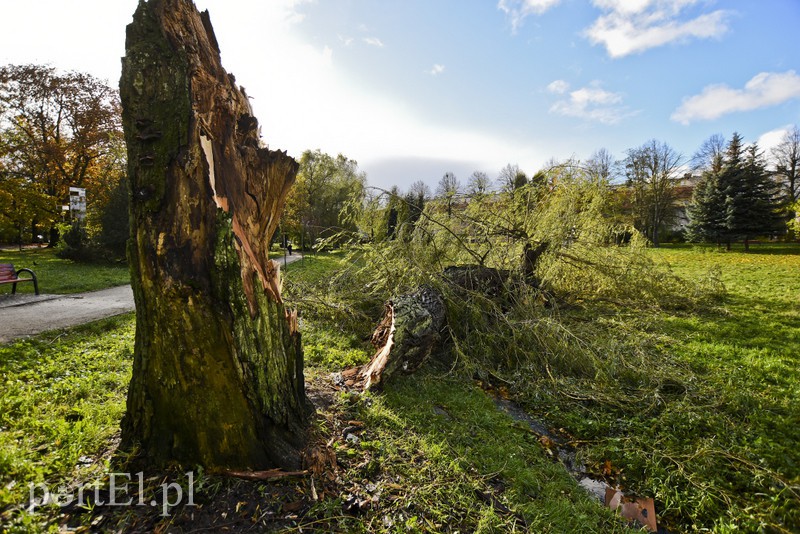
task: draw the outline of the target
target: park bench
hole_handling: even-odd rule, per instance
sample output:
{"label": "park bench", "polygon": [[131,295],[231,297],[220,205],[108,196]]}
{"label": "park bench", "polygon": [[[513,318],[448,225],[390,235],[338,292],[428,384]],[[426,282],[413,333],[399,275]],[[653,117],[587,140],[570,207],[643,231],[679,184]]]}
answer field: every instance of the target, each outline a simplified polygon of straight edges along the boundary
{"label": "park bench", "polygon": [[[34,286],[35,294],[39,295],[38,283],[36,275],[31,269],[23,268],[15,271],[13,264],[0,264],[0,284],[5,284],[12,283],[12,294],[16,294],[16,289],[17,283],[24,282],[33,282]],[[30,274],[30,278],[20,278],[19,273],[26,272]]]}

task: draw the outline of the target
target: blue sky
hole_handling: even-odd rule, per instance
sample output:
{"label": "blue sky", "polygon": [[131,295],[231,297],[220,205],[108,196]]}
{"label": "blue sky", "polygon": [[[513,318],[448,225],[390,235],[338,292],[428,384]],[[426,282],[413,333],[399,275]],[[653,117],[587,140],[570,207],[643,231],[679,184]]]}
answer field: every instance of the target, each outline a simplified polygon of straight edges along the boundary
{"label": "blue sky", "polygon": [[[800,26],[800,0],[499,0],[197,0],[198,8],[210,10],[226,67],[248,90],[266,142],[295,156],[314,147],[355,158],[373,186],[405,185],[420,179],[434,186],[445,172],[452,171],[464,182],[477,169],[494,178],[505,164],[512,162],[531,175],[551,158],[586,157],[603,147],[617,157],[652,138],[663,140],[688,157],[712,134],[740,132],[747,141],[773,145],[787,126],[800,123],[800,55],[795,37]],[[87,71],[116,83],[124,47],[124,28],[135,8],[136,0],[28,0],[24,2],[0,0],[0,62],[46,62],[59,67]]]}

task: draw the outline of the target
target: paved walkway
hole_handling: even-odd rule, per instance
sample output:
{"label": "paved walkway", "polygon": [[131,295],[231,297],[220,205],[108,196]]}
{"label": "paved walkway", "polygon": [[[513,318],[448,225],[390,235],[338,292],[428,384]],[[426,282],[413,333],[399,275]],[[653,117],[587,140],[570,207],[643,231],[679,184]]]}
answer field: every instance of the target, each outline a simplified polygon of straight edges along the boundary
{"label": "paved walkway", "polygon": [[45,331],[71,327],[134,310],[134,300],[130,284],[97,291],[70,295],[41,295],[37,297],[30,295],[3,296],[0,300],[0,344],[19,338],[38,334]]}
{"label": "paved walkway", "polygon": [[[0,295],[0,343],[5,343],[15,339],[34,335],[47,331],[71,327],[135,310],[133,295],[130,284],[103,290],[69,295],[44,295],[20,294],[16,295],[4,294]],[[295,254],[286,258],[289,263],[302,259],[302,255]],[[279,262],[283,266],[283,257]]]}

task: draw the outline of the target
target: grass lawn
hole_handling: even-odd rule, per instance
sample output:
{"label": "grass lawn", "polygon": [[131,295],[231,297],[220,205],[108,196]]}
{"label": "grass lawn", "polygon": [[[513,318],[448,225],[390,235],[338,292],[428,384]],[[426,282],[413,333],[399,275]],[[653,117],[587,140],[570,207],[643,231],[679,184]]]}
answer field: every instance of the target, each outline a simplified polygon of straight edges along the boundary
{"label": "grass lawn", "polygon": [[132,359],[134,322],[132,314],[126,314],[59,333],[52,333],[0,346],[0,525],[9,528],[8,532],[38,532],[44,529],[33,515],[13,513],[10,509],[25,502],[29,493],[28,484],[46,482],[54,487],[65,486],[101,475],[108,469],[108,459],[116,446],[119,422],[123,413]]}
{"label": "grass lawn", "polygon": [[[44,294],[69,294],[97,290],[130,283],[130,275],[127,265],[87,264],[58,258],[53,249],[41,248],[34,248],[21,251],[12,251],[4,250],[0,251],[0,263],[12,263],[16,269],[29,268],[36,273],[40,292]],[[22,283],[17,285],[17,293],[34,293],[33,283]],[[10,285],[1,285],[0,294],[11,293]]]}
{"label": "grass lawn", "polygon": [[[717,307],[700,311],[623,310],[590,305],[561,312],[564,323],[583,334],[607,368],[594,377],[549,376],[532,367],[506,371],[511,398],[569,438],[589,472],[655,501],[660,523],[674,532],[797,532],[800,528],[800,301],[800,248],[763,245],[748,253],[672,245],[651,252],[682,276],[699,277],[718,264],[728,295]],[[478,384],[436,366],[396,382],[382,394],[332,393],[315,424],[318,439],[332,447],[339,467],[331,478],[252,483],[203,474],[198,508],[180,508],[170,517],[135,517],[144,510],[98,508],[72,519],[85,526],[95,522],[107,531],[138,525],[145,530],[191,531],[202,517],[208,531],[224,527],[231,531],[272,527],[280,531],[373,532],[625,532],[627,527],[586,495],[532,431],[499,411]],[[32,515],[22,511],[30,482],[75,485],[101,478],[109,472],[131,366],[133,319],[128,315],[72,330],[0,346],[0,523],[15,533],[58,529],[58,510],[45,508]],[[311,289],[320,280],[333,280],[342,260],[339,254],[321,254],[287,266],[286,301],[323,310],[302,319],[308,381],[321,388],[331,372],[366,361],[371,353],[362,336],[344,324],[326,319],[324,296]],[[24,260],[2,259],[24,267]]]}
{"label": "grass lawn", "polygon": [[657,510],[669,528],[679,531],[706,529],[716,532],[797,532],[800,528],[800,303],[800,246],[756,245],[749,253],[681,245],[652,250],[653,258],[669,263],[678,275],[701,279],[711,266],[718,266],[728,294],[718,308],[694,312],[637,311],[588,309],[565,314],[564,320],[576,324],[591,321],[592,343],[599,357],[609,359],[608,375],[587,380],[562,379],[555,388],[550,380],[534,379],[516,392],[527,407],[574,434],[583,445],[584,460],[628,488],[655,498]]}

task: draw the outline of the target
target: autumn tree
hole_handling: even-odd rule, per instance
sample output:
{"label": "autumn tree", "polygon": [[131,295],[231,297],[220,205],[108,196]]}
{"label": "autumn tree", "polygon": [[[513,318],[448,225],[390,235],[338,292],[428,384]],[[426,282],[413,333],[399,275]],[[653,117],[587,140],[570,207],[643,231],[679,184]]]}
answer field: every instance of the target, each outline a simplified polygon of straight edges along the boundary
{"label": "autumn tree", "polygon": [[132,375],[122,427],[122,448],[139,451],[154,464],[178,463],[219,468],[299,467],[299,450],[304,444],[308,406],[304,390],[303,363],[296,315],[283,307],[278,265],[267,257],[270,240],[279,223],[281,210],[299,166],[288,154],[263,147],[247,96],[223,67],[208,13],[199,14],[191,0],[152,0],[140,2],[128,30],[120,84],[131,199],[131,238],[129,248],[132,284],[136,306],[136,331]]}
{"label": "autumn tree", "polygon": [[118,93],[104,82],[88,74],[76,72],[59,73],[53,67],[34,65],[9,65],[0,68],[0,159],[4,161],[5,177],[16,179],[26,194],[34,196],[46,195],[50,199],[42,209],[29,214],[33,219],[29,222],[35,234],[37,224],[51,226],[60,217],[61,205],[66,202],[70,186],[87,187],[89,204],[99,195],[105,194],[118,182],[120,175],[115,160],[123,144]]}
{"label": "autumn tree", "polygon": [[633,214],[634,226],[649,238],[655,247],[659,245],[661,232],[675,217],[674,199],[682,156],[666,143],[652,140],[636,148],[628,150],[624,164],[628,187],[630,191]]}

